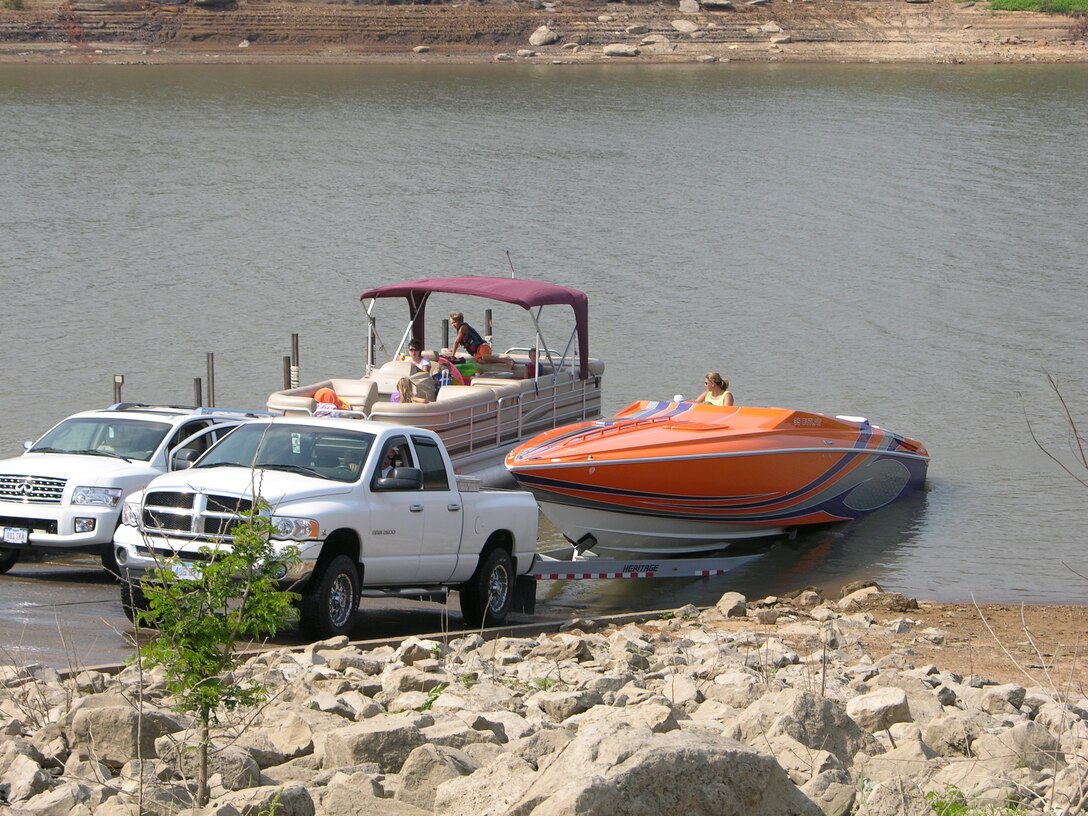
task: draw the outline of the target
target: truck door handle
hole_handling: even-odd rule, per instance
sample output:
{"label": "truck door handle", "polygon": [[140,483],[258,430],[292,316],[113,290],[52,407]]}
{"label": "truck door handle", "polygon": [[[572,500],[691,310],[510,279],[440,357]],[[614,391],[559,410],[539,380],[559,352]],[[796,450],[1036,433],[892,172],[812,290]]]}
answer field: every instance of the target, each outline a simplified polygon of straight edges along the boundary
{"label": "truck door handle", "polygon": [[422,512],[424,508],[422,504],[412,504],[409,508],[410,512],[416,513],[417,512]]}
{"label": "truck door handle", "polygon": [[452,512],[456,512],[460,510],[460,505],[456,503],[452,503],[447,505],[447,509]]}

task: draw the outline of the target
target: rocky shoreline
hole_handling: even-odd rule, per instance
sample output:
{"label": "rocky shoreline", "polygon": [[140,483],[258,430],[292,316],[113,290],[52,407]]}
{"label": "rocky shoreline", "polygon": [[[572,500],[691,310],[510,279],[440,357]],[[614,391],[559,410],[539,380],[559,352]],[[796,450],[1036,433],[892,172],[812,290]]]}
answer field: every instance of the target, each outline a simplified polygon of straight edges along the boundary
{"label": "rocky shoreline", "polygon": [[1088,695],[1076,650],[1060,656],[1023,629],[1034,650],[999,642],[1014,675],[1035,676],[1017,654],[1033,654],[1042,664],[1040,685],[956,673],[933,660],[952,638],[916,602],[868,583],[829,601],[813,590],[750,602],[731,592],[708,610],[690,606],[639,621],[607,625],[575,620],[562,631],[533,636],[410,638],[395,646],[361,647],[342,639],[257,654],[238,675],[267,684],[271,699],[257,712],[223,713],[211,759],[212,803],[193,808],[193,724],[174,712],[160,676],[129,667],[116,674],[86,670],[64,675],[36,666],[0,668],[0,808],[14,815],[91,814],[364,814],[479,816],[585,814],[932,814],[928,794],[978,807],[1012,805],[1024,813],[1070,814],[1088,811]]}
{"label": "rocky shoreline", "polygon": [[0,62],[140,64],[183,63],[384,63],[509,62],[538,64],[709,63],[1088,63],[1088,25],[1083,17],[991,10],[986,2],[951,0],[679,0],[675,2],[603,3],[586,0],[492,0],[411,5],[269,0],[75,0],[9,0],[0,6]]}

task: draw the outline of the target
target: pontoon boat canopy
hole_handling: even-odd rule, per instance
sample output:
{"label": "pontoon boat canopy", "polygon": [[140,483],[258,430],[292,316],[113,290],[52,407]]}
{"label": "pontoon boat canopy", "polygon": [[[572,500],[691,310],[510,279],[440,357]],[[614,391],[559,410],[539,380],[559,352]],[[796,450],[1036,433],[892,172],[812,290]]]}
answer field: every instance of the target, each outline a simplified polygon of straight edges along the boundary
{"label": "pontoon boat canopy", "polygon": [[403,297],[408,300],[410,313],[413,317],[413,336],[423,338],[425,304],[431,293],[437,292],[485,298],[517,305],[525,309],[546,305],[570,305],[574,311],[578,341],[579,377],[584,380],[589,377],[588,322],[588,296],[581,291],[544,282],[519,279],[477,276],[424,279],[410,282],[387,285],[366,291],[361,295],[360,300],[394,297]]}

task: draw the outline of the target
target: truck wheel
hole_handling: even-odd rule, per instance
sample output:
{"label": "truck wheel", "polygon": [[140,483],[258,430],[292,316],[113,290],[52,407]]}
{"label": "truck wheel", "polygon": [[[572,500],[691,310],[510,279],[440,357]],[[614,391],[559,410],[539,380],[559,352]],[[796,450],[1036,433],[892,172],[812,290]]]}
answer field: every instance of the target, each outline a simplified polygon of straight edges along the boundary
{"label": "truck wheel", "polygon": [[349,634],[360,599],[360,581],[357,568],[352,559],[345,555],[337,555],[330,561],[311,579],[305,595],[299,603],[301,631],[308,637],[320,639]]}
{"label": "truck wheel", "polygon": [[136,623],[136,617],[138,613],[149,609],[149,605],[141,587],[126,579],[122,579],[120,588],[121,602],[125,616],[131,622]]}
{"label": "truck wheel", "polygon": [[14,548],[0,548],[0,574],[6,573],[9,570],[17,563],[19,556],[19,550]]}
{"label": "truck wheel", "polygon": [[514,577],[513,565],[509,554],[500,547],[490,551],[481,562],[476,572],[460,589],[460,603],[463,617],[466,623],[474,628],[486,625],[501,625],[509,613],[513,597]]}
{"label": "truck wheel", "polygon": [[[121,568],[118,564],[118,549],[113,544],[113,540],[111,536],[110,542],[102,552],[102,568],[108,572],[115,583],[124,583],[124,579],[121,576]],[[113,529],[114,535],[121,527],[121,519],[118,520]]]}

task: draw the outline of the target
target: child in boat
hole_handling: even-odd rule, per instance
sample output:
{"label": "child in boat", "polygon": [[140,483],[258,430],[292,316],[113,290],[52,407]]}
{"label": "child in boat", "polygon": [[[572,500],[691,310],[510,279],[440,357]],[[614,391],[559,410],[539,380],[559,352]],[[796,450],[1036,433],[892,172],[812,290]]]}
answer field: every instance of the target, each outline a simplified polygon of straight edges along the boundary
{"label": "child in boat", "polygon": [[397,383],[397,392],[393,393],[390,398],[390,402],[413,403],[425,403],[429,401],[423,396],[416,396],[414,390],[412,380],[408,377],[401,377]]}
{"label": "child in boat", "polygon": [[450,318],[451,324],[457,332],[450,351],[450,357],[455,356],[459,347],[463,347],[468,354],[478,363],[501,363],[512,369],[514,361],[508,357],[494,355],[491,347],[474,328],[464,322],[463,312],[450,312]]}
{"label": "child in boat", "polygon": [[728,389],[730,383],[717,372],[709,372],[703,380],[707,390],[692,401],[696,403],[702,403],[719,406],[734,406],[733,396]]}

